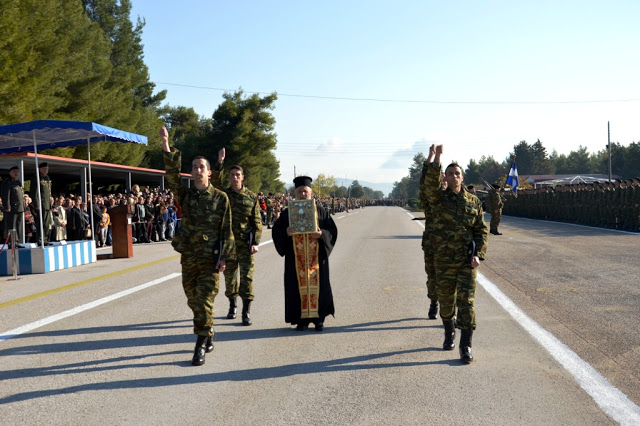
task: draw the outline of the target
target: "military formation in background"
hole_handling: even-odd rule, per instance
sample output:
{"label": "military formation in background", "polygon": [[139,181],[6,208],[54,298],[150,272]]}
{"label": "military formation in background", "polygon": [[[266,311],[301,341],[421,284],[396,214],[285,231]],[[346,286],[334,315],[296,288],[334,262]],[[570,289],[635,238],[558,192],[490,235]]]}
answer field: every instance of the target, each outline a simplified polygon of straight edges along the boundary
{"label": "military formation in background", "polygon": [[589,226],[607,228],[635,232],[640,232],[640,178],[625,180],[617,180],[613,182],[605,182],[583,183],[572,185],[559,185],[554,188],[550,187],[544,187],[533,189],[519,190],[517,197],[509,192],[505,192],[506,202],[503,210],[504,214],[536,219],[566,222]]}

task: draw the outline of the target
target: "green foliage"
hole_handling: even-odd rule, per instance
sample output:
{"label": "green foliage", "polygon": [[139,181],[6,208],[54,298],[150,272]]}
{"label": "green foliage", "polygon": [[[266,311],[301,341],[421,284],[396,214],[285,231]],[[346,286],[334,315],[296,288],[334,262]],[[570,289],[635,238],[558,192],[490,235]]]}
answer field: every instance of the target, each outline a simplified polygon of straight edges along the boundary
{"label": "green foliage", "polygon": [[243,92],[240,90],[231,94],[227,93],[223,95],[224,101],[218,106],[210,120],[199,118],[192,109],[183,107],[169,108],[164,112],[164,119],[170,130],[170,135],[176,147],[183,152],[183,158],[188,159],[198,155],[204,156],[214,165],[217,160],[219,150],[224,147],[226,152],[225,163],[226,168],[236,164],[242,166],[245,172],[244,186],[256,192],[284,192],[284,185],[279,179],[279,164],[274,153],[277,142],[277,136],[274,131],[275,119],[271,112],[278,97],[275,93],[264,97],[255,94],[248,97],[243,96]]}
{"label": "green foliage", "polygon": [[100,110],[103,99],[103,88],[111,72],[111,67],[108,59],[109,45],[101,30],[88,19],[79,1],[29,0],[7,0],[0,3],[0,113],[0,123],[5,124],[41,119],[90,120],[94,110]]}
{"label": "green foliage", "polygon": [[469,164],[464,172],[464,184],[472,184],[480,186],[485,186],[485,181],[489,183],[493,183],[498,181],[500,177],[504,177],[509,170],[504,165],[499,163],[491,156],[487,157],[483,155],[478,163],[474,160],[470,160]]}
{"label": "green foliage", "polygon": [[354,180],[350,186],[349,189],[349,196],[352,198],[361,198],[363,197],[365,193],[363,188],[359,183],[357,180]]}

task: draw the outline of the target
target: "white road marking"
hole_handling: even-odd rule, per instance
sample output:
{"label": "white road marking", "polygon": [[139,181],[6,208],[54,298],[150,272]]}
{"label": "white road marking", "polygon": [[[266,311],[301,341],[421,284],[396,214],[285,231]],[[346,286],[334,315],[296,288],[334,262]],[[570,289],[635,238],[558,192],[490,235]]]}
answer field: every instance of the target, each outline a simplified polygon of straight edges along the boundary
{"label": "white road marking", "polygon": [[483,275],[478,272],[477,281],[519,324],[529,334],[561,365],[573,376],[583,390],[589,394],[605,413],[622,425],[640,425],[640,408],[589,364],[583,360],[572,350],[527,315],[496,286]]}
{"label": "white road marking", "polygon": [[[564,368],[571,374],[583,390],[589,394],[600,408],[609,416],[622,425],[640,425],[640,408],[589,364],[580,358],[576,353],[527,315],[494,284],[478,271],[477,281],[514,319],[527,333],[531,336]],[[425,224],[416,221],[423,229]],[[414,217],[411,213],[405,210],[409,216]]]}
{"label": "white road marking", "polygon": [[[93,308],[136,292],[161,283],[168,280],[181,276],[181,273],[173,273],[152,281],[112,295],[77,307],[37,321],[33,322],[12,330],[0,334],[0,342],[13,338],[25,333],[49,324],[74,315]],[[258,247],[268,244],[272,242],[272,239],[259,243]]]}
{"label": "white road marking", "polygon": [[93,308],[131,294],[174,278],[181,276],[181,273],[173,273],[168,275],[135,287],[97,300],[71,309],[48,317],[0,334],[0,342],[16,337],[22,334],[60,320],[74,315]]}

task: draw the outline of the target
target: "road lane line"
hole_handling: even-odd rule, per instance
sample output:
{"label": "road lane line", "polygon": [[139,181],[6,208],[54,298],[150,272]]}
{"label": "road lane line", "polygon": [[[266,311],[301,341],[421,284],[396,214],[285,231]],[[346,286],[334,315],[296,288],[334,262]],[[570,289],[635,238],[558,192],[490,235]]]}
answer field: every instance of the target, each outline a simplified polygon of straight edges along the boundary
{"label": "road lane line", "polygon": [[602,375],[567,346],[527,315],[494,284],[482,274],[478,272],[477,281],[516,321],[530,335],[561,365],[573,376],[583,390],[587,392],[604,412],[616,421],[623,425],[640,425],[640,408],[614,386]]}
{"label": "road lane line", "polygon": [[[0,342],[17,336],[24,333],[51,323],[68,317],[111,301],[128,295],[181,275],[181,273],[174,273],[158,279],[95,301],[63,312],[31,323],[9,331],[0,334]],[[180,255],[170,257],[109,274],[83,281],[59,288],[20,299],[0,305],[0,307],[5,306],[14,305],[20,302],[33,299],[96,281],[136,270],[148,266],[179,257]],[[271,239],[258,244],[261,246],[271,243]]]}
{"label": "road lane line", "polygon": [[[588,363],[580,358],[576,353],[527,315],[493,283],[478,271],[477,281],[526,332],[535,340],[566,370],[571,374],[582,389],[589,394],[599,407],[609,416],[622,425],[640,425],[640,408]],[[424,224],[417,221],[418,225],[424,228]],[[410,212],[404,210],[409,216],[414,217]]]}
{"label": "road lane line", "polygon": [[120,292],[68,310],[28,324],[0,334],[0,343],[4,341],[49,324],[74,315],[123,297],[153,286],[174,278],[181,276],[181,273],[173,273],[160,278]]}
{"label": "road lane line", "polygon": [[176,255],[157,260],[140,265],[92,278],[71,284],[35,294],[17,299],[2,303],[0,303],[0,309],[18,304],[45,296],[53,294],[73,288],[81,286],[98,281],[120,275],[170,260],[177,259],[180,255]]}

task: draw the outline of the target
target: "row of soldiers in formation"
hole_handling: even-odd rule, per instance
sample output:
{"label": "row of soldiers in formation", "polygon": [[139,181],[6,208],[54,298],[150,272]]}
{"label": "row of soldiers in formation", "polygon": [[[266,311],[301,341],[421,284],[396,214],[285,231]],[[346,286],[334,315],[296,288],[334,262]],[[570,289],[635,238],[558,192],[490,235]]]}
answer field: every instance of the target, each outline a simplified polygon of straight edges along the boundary
{"label": "row of soldiers in formation", "polygon": [[504,193],[507,200],[503,210],[504,214],[538,219],[560,221],[590,226],[601,227],[636,232],[640,232],[640,178],[625,180],[617,180],[610,182],[581,183],[576,185],[561,185],[554,187],[544,187],[519,191],[517,196],[508,192]]}

